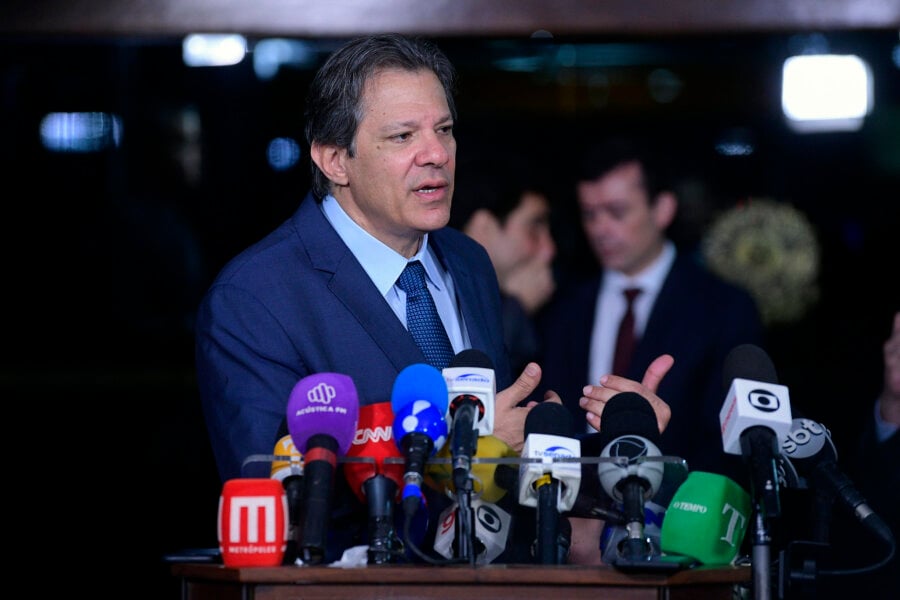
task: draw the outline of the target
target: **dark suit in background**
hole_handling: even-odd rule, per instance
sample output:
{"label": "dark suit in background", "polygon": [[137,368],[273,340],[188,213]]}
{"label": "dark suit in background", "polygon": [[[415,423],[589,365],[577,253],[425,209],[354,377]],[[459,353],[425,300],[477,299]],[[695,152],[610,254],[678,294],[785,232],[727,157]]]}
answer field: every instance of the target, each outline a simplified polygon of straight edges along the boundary
{"label": "dark suit in background", "polygon": [[[745,468],[738,457],[727,457],[723,454],[718,414],[726,394],[722,377],[722,363],[731,349],[742,343],[763,344],[764,329],[752,298],[746,292],[719,279],[694,262],[692,257],[679,254],[666,278],[651,312],[644,332],[637,345],[628,371],[621,375],[640,381],[651,360],[666,352],[675,358],[674,366],[661,382],[657,394],[671,406],[672,417],[661,439],[663,454],[681,457],[688,461],[689,469],[722,473],[743,482]],[[602,275],[572,285],[557,293],[553,302],[540,319],[543,376],[540,389],[552,389],[558,392],[578,423],[584,423],[584,410],[577,405],[584,385],[598,383],[588,380],[590,340]]]}

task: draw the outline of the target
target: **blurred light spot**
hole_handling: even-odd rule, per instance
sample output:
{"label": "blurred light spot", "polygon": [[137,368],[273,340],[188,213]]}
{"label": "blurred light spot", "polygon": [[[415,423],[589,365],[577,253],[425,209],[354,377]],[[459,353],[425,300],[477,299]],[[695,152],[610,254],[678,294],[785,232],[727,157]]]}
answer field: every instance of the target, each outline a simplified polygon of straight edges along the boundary
{"label": "blurred light spot", "polygon": [[182,55],[184,63],[189,67],[228,66],[237,64],[242,61],[247,51],[247,42],[243,36],[234,34],[189,34],[182,41]]}
{"label": "blurred light spot", "polygon": [[683,83],[679,76],[671,70],[663,68],[654,69],[649,75],[647,81],[650,94],[655,101],[662,104],[666,104],[675,100],[680,94],[683,87]]}
{"label": "blurred light spot", "polygon": [[782,79],[782,109],[790,127],[799,132],[830,131],[854,131],[861,128],[864,118],[872,109],[873,85],[871,71],[867,63],[856,55],[830,55],[799,55],[788,58],[783,64]]}
{"label": "blurred light spot", "polygon": [[299,160],[301,152],[299,144],[294,139],[286,137],[279,137],[271,140],[268,145],[267,150],[267,156],[268,162],[271,168],[276,171],[284,171],[296,165]]}
{"label": "blurred light spot", "polygon": [[42,144],[46,149],[57,152],[69,152],[86,153],[99,151],[109,147],[118,147],[121,141],[122,131],[122,121],[120,116],[102,112],[56,112],[45,115],[40,124],[40,135]]}
{"label": "blurred light spot", "polygon": [[253,66],[255,74],[259,79],[266,80],[275,77],[282,66],[288,65],[300,68],[313,66],[316,59],[316,54],[309,44],[303,41],[278,38],[272,38],[259,41],[255,44],[253,52]]}
{"label": "blurred light spot", "polygon": [[716,153],[726,156],[750,156],[755,150],[755,146],[754,137],[751,131],[744,128],[735,127],[727,130],[721,134],[715,144]]}

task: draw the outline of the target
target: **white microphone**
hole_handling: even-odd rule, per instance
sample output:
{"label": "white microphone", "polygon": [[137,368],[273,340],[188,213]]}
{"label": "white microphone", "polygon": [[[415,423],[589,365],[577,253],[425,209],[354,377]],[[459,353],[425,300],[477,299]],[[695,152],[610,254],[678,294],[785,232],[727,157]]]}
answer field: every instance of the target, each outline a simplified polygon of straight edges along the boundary
{"label": "white microphone", "polygon": [[778,460],[781,454],[780,447],[784,444],[791,429],[792,418],[788,388],[778,384],[774,366],[765,351],[753,344],[743,344],[735,347],[726,357],[723,367],[724,382],[729,389],[720,413],[720,420],[724,451],[728,454],[742,455],[750,467],[754,501],[760,502],[765,515],[775,517],[780,515],[780,501],[778,495]]}
{"label": "white microphone", "polygon": [[521,455],[522,459],[540,459],[542,462],[524,461],[519,468],[519,503],[524,506],[537,507],[538,501],[537,485],[539,480],[548,474],[561,482],[560,495],[558,502],[558,510],[562,512],[570,510],[573,506],[579,491],[581,479],[581,464],[576,461],[559,462],[552,460],[557,458],[576,459],[581,457],[581,440],[566,436],[541,433],[529,433],[529,418],[534,421],[533,426],[544,427],[537,418],[546,417],[550,409],[546,410],[541,407],[560,406],[554,402],[540,403],[531,410],[526,418],[526,438]]}
{"label": "white microphone", "polygon": [[453,466],[453,483],[458,492],[468,489],[472,458],[477,452],[477,437],[492,434],[493,430],[495,393],[495,376],[491,359],[484,353],[475,349],[467,349],[455,355],[448,366],[441,371],[447,385],[448,395],[447,420],[451,427],[451,451]]}
{"label": "white microphone", "polygon": [[[495,504],[476,498],[470,503],[474,516],[474,551],[476,564],[489,564],[505,551],[510,531],[512,518],[510,514]],[[459,506],[458,502],[454,502],[440,514],[433,548],[439,554],[448,559],[453,559],[459,555],[458,542],[458,532]]]}
{"label": "white microphone", "polygon": [[560,525],[562,518],[560,513],[570,510],[576,502],[581,482],[581,463],[576,461],[561,461],[557,459],[579,459],[581,455],[581,441],[571,436],[574,430],[572,415],[559,403],[543,402],[535,406],[527,415],[524,429],[526,436],[522,454],[522,459],[539,459],[540,463],[527,460],[520,465],[519,478],[519,503],[524,506],[537,507],[535,558],[541,564],[564,564],[569,549],[570,531]]}
{"label": "white microphone", "polygon": [[479,436],[493,435],[494,409],[496,390],[496,379],[492,361],[484,352],[474,349],[466,349],[455,355],[448,366],[442,370],[448,392],[448,407],[447,422],[452,423],[452,414],[462,401],[470,401],[476,405],[477,411],[475,426]]}

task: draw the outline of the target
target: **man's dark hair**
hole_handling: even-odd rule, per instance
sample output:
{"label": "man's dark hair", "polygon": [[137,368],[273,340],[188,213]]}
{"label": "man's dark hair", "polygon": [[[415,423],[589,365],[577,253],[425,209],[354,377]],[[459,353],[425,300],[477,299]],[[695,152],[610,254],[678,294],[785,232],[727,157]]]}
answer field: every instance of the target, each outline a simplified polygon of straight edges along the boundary
{"label": "man's dark hair", "polygon": [[[457,119],[454,100],[456,80],[455,68],[443,52],[430,42],[423,39],[395,34],[384,34],[357,38],[350,41],[330,55],[314,77],[307,94],[305,109],[305,136],[308,149],[315,142],[348,149],[351,156],[355,153],[354,140],[362,114],[362,98],[366,82],[383,69],[398,69],[410,71],[429,70],[435,74],[443,87],[452,118]],[[318,202],[330,191],[330,181],[311,160],[312,190]]]}
{"label": "man's dark hair", "polygon": [[547,180],[536,162],[521,156],[506,154],[501,156],[485,157],[473,157],[458,161],[456,172],[450,221],[449,226],[462,230],[475,212],[482,208],[487,210],[503,224],[511,212],[517,208],[526,192],[537,193],[549,198]]}
{"label": "man's dark hair", "polygon": [[632,162],[640,163],[643,176],[644,186],[651,204],[660,192],[673,189],[669,165],[673,157],[665,156],[659,144],[642,137],[633,137],[615,136],[601,139],[588,145],[587,149],[581,153],[581,158],[577,166],[576,181],[580,182],[597,180],[619,166]]}

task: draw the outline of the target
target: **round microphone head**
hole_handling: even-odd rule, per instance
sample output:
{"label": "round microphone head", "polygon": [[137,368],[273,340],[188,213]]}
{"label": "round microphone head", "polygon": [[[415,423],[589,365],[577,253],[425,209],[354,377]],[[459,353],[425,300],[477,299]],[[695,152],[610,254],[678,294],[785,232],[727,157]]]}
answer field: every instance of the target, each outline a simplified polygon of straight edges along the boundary
{"label": "round microphone head", "polygon": [[344,455],[349,449],[355,435],[359,412],[358,394],[352,379],[349,375],[335,373],[316,373],[303,378],[295,385],[290,394],[287,407],[287,426],[296,447],[304,455],[308,450],[307,443],[312,436],[322,434],[330,435],[336,442],[340,454]]}
{"label": "round microphone head", "polygon": [[784,479],[785,487],[794,487],[802,489],[809,485],[807,478],[814,473],[819,465],[827,463],[835,463],[837,459],[837,449],[832,440],[829,430],[821,424],[806,418],[793,418],[790,432],[781,447],[782,456],[779,465],[779,476]]}
{"label": "round microphone head", "polygon": [[730,388],[734,379],[739,378],[767,383],[778,384],[778,379],[775,367],[769,355],[761,348],[753,344],[742,344],[733,348],[726,357],[723,364],[723,388],[726,393]]}
{"label": "round microphone head", "polygon": [[402,489],[404,466],[401,461],[389,462],[385,459],[403,458],[394,438],[393,433],[394,414],[389,402],[381,402],[360,407],[357,431],[352,444],[345,456],[360,458],[360,462],[347,461],[343,465],[344,475],[352,490],[363,503],[368,499],[363,487],[369,480],[377,475],[382,475],[394,482],[397,490]]}
{"label": "round microphone head", "polygon": [[659,445],[660,435],[655,412],[649,402],[642,396],[634,392],[621,392],[612,397],[607,403],[601,416],[600,439],[604,448],[614,439],[624,435],[635,435],[645,438],[654,444]]}
{"label": "round microphone head", "polygon": [[395,414],[404,406],[415,401],[425,401],[432,405],[446,415],[448,408],[449,400],[446,382],[441,371],[430,365],[423,363],[416,363],[403,368],[396,378],[392,389],[391,402],[392,408]]}
{"label": "round microphone head", "polygon": [[494,369],[493,363],[489,356],[481,350],[475,349],[465,349],[454,356],[449,363],[448,368],[463,367],[473,367],[490,369]]}
{"label": "round microphone head", "polygon": [[524,425],[524,433],[526,437],[531,434],[542,434],[566,437],[573,437],[574,431],[574,420],[570,411],[560,403],[552,402],[541,402],[532,408],[526,417]]}
{"label": "round microphone head", "polygon": [[395,416],[392,429],[395,442],[402,450],[404,436],[410,433],[419,433],[427,435],[433,441],[432,455],[441,449],[446,443],[448,432],[448,428],[443,412],[433,405],[423,400],[417,400],[402,406],[400,409],[395,409]]}

